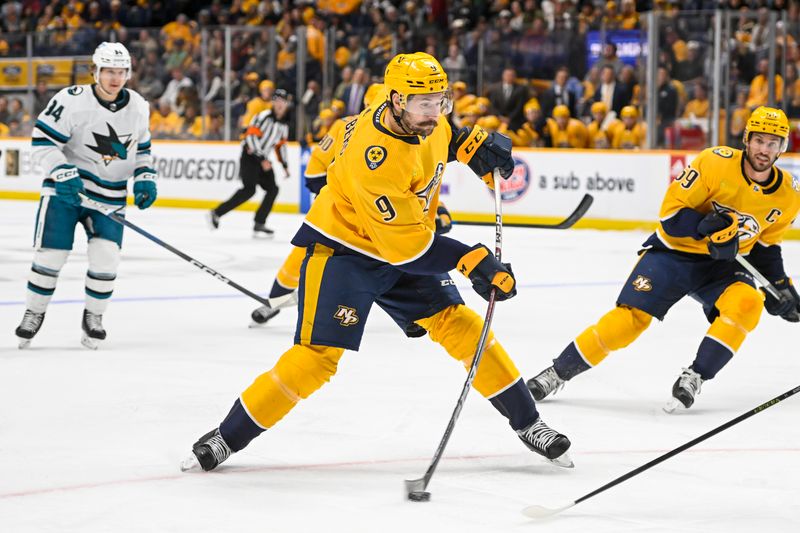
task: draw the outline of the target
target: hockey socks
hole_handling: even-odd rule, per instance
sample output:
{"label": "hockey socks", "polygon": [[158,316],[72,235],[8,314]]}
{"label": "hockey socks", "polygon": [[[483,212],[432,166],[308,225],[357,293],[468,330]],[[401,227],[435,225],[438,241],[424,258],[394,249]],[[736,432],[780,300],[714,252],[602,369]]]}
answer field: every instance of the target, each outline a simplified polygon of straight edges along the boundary
{"label": "hockey socks", "polygon": [[533,399],[522,378],[520,378],[506,389],[489,399],[492,405],[505,417],[509,420],[509,423],[514,430],[522,430],[528,427],[539,418],[539,414],[537,410]]}
{"label": "hockey socks", "polygon": [[252,440],[266,430],[257,425],[247,413],[241,403],[240,399],[237,399],[228,414],[219,427],[220,433],[232,452],[237,452],[246,447]]}

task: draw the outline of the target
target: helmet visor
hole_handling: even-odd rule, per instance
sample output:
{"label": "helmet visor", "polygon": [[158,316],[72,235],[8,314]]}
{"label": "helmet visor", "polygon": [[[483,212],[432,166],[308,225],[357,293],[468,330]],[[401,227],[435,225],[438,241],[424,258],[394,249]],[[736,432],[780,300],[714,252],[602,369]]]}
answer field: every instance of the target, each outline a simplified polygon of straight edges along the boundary
{"label": "helmet visor", "polygon": [[409,113],[431,117],[437,117],[441,114],[448,115],[452,110],[452,99],[451,90],[447,91],[427,94],[419,94],[409,95],[405,104],[404,109]]}

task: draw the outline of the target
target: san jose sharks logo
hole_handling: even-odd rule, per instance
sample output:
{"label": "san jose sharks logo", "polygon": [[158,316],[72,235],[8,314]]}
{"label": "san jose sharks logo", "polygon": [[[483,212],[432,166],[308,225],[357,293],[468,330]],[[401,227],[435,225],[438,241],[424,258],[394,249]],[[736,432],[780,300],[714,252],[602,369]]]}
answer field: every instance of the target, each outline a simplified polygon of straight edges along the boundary
{"label": "san jose sharks logo", "polygon": [[109,131],[108,135],[103,135],[98,133],[92,132],[97,146],[85,145],[89,148],[102,156],[103,163],[107,166],[113,161],[117,159],[127,159],[128,151],[132,141],[131,139],[132,135],[128,134],[119,135],[110,124],[106,123]]}

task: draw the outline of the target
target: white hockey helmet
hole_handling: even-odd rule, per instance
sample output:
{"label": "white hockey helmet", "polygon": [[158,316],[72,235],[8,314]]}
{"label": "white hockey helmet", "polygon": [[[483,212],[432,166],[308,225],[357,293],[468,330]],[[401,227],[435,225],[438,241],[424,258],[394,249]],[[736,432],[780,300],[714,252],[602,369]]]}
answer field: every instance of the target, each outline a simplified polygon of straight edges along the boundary
{"label": "white hockey helmet", "polygon": [[122,68],[127,70],[126,81],[131,78],[131,58],[129,53],[123,44],[115,42],[102,42],[96,49],[92,57],[92,60],[95,66],[94,78],[99,84],[99,76],[101,68]]}

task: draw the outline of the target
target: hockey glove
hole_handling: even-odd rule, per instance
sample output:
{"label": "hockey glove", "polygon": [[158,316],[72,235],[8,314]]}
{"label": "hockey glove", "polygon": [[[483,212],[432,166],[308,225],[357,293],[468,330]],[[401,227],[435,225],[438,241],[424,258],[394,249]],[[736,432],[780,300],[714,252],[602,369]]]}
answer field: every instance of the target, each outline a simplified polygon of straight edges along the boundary
{"label": "hockey glove", "polygon": [[133,186],[134,200],[135,205],[141,209],[146,209],[151,206],[156,199],[157,193],[156,182],[149,180],[145,180],[141,181],[136,181]]}
{"label": "hockey glove", "polygon": [[733,212],[724,212],[714,211],[707,214],[699,223],[697,229],[698,233],[709,238],[707,245],[711,258],[715,260],[734,261],[739,249],[738,226],[739,228],[739,216]]}
{"label": "hockey glove", "polygon": [[67,164],[58,166],[51,171],[50,176],[55,182],[55,190],[58,197],[65,202],[71,205],[80,206],[81,202],[80,197],[77,195],[84,192],[84,186],[80,177],[76,166]]}
{"label": "hockey glove", "polygon": [[474,290],[486,300],[489,300],[490,292],[493,287],[497,287],[497,301],[508,300],[516,295],[515,280],[509,263],[500,263],[485,245],[477,244],[458,261],[457,269],[471,281]]}
{"label": "hockey glove", "polygon": [[497,132],[487,133],[482,127],[476,126],[471,129],[467,127],[457,130],[455,143],[457,150],[456,156],[458,161],[468,165],[490,188],[494,188],[493,169],[498,168],[503,179],[508,179],[512,174],[515,166],[512,154],[512,143],[510,138]]}
{"label": "hockey glove", "polygon": [[786,277],[772,283],[781,295],[781,300],[777,299],[768,292],[765,293],[765,307],[768,313],[772,315],[778,316],[790,322],[800,322],[800,298],[790,278]]}
{"label": "hockey glove", "polygon": [[437,209],[437,213],[435,219],[436,233],[442,235],[448,233],[452,228],[452,220],[449,212],[444,205],[440,204]]}

